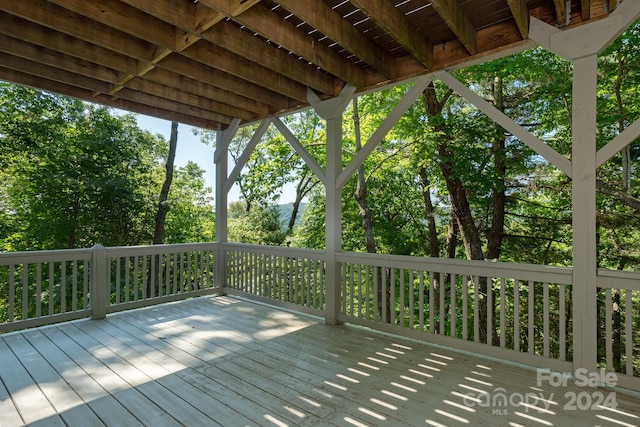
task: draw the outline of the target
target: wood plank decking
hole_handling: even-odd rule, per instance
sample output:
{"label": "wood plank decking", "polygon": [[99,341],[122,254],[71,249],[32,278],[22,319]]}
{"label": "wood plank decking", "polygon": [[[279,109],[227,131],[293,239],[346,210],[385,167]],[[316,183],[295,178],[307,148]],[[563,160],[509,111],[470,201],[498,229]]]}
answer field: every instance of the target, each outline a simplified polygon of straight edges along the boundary
{"label": "wood plank decking", "polygon": [[[350,326],[327,326],[321,320],[229,297],[205,297],[110,315],[103,321],[82,320],[2,335],[0,339],[0,426],[65,426],[248,426],[422,426],[502,425],[519,426],[640,426],[640,401],[637,396],[616,392],[614,396],[618,409],[570,410],[572,392],[578,397],[577,408],[597,399],[599,390],[577,388],[570,383],[566,387],[536,386],[536,371]],[[496,397],[501,393],[513,401],[505,406],[480,404],[485,396]],[[524,399],[529,406],[511,404]],[[534,400],[533,393],[545,400]]]}

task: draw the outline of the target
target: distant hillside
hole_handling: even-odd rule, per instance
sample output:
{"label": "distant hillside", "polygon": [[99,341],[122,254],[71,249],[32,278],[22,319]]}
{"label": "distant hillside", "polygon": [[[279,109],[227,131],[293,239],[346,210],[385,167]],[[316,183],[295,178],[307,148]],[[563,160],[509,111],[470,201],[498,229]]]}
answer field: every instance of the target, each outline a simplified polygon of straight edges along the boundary
{"label": "distant hillside", "polygon": [[[280,216],[280,222],[282,226],[283,231],[286,231],[291,215],[293,211],[293,203],[284,204],[278,205]],[[301,203],[299,209],[298,214],[296,220],[296,225],[300,224],[299,223],[305,208],[306,208],[306,203]]]}

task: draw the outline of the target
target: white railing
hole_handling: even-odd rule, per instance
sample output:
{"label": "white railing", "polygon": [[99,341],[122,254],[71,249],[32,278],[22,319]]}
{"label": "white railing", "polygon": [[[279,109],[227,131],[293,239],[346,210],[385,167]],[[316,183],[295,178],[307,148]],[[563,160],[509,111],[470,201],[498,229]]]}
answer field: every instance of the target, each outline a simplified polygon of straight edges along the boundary
{"label": "white railing", "polygon": [[0,254],[0,332],[23,328],[33,327],[51,323],[85,317],[90,314],[90,275],[92,252],[89,248],[78,250],[25,252]]}
{"label": "white railing", "polygon": [[554,369],[570,370],[571,350],[571,269],[495,262],[425,258],[398,256],[344,253],[338,257],[342,264],[342,293],[341,320],[373,327],[408,336],[511,360]]}
{"label": "white railing", "polygon": [[640,276],[636,273],[600,269],[598,273],[597,285],[600,290],[598,298],[598,317],[599,321],[598,342],[599,365],[612,372],[616,372],[619,385],[632,389],[640,390]]}
{"label": "white railing", "polygon": [[216,291],[214,280],[215,254],[219,247],[218,243],[200,243],[198,244],[184,244],[105,248],[107,260],[107,277],[110,283],[110,295],[107,312],[112,312],[211,293]]}
{"label": "white railing", "polygon": [[280,247],[225,243],[222,247],[225,254],[226,268],[225,293],[237,294],[267,301],[316,315],[324,315],[326,295],[325,253],[321,251]]}
{"label": "white railing", "polygon": [[23,252],[0,254],[0,332],[4,332],[86,317],[100,318],[112,312],[216,292],[213,279],[214,267],[214,255],[220,246],[216,243],[165,245],[105,248],[99,245],[89,249]]}
{"label": "white railing", "polygon": [[[567,372],[572,372],[574,326],[572,269],[519,264],[356,253],[337,253],[335,259],[340,275],[338,283],[328,283],[326,253],[322,251],[229,243],[192,244],[80,249],[0,254],[0,332],[4,332],[85,317],[101,318],[112,312],[206,294],[229,293],[312,314],[328,317],[393,333],[531,365]],[[598,270],[597,319],[597,366],[617,374],[621,386],[640,391],[640,273]],[[337,286],[340,297],[337,313],[327,313],[328,286]]]}

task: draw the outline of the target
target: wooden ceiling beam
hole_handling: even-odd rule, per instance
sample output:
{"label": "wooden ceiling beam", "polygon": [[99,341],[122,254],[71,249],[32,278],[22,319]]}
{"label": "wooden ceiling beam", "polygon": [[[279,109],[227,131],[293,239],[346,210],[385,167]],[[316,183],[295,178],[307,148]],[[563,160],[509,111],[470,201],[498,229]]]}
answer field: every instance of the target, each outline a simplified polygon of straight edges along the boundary
{"label": "wooden ceiling beam", "polygon": [[267,116],[276,112],[275,108],[270,105],[259,102],[249,98],[208,84],[200,80],[196,80],[180,74],[157,67],[145,76],[146,79],[160,84],[165,86],[172,87],[190,94],[201,96],[205,98],[218,101],[222,103],[240,108],[260,116]]}
{"label": "wooden ceiling beam", "polygon": [[524,40],[528,39],[529,25],[529,12],[525,0],[507,0],[508,4],[517,26],[519,31],[521,35]]}
{"label": "wooden ceiling beam", "polygon": [[[1,14],[0,19],[0,50],[14,55],[41,62],[46,65],[57,67],[116,85],[122,81],[122,74],[136,74],[139,66],[138,61],[66,35],[51,30],[7,14]],[[224,104],[240,107],[259,115],[268,115],[271,110],[269,106],[247,98],[190,79],[190,84],[184,81],[186,77],[160,69],[154,76],[162,76],[161,83],[167,86],[175,86],[184,91],[186,87],[193,87],[192,93],[218,100]],[[75,52],[82,57],[69,56],[63,52]],[[264,98],[273,99],[273,94]]]}
{"label": "wooden ceiling beam", "polygon": [[158,47],[140,39],[114,29],[106,25],[94,21],[88,26],[86,18],[51,3],[34,0],[23,0],[19,1],[9,0],[0,0],[0,10],[22,18],[29,21],[112,51],[149,63],[157,56]]}
{"label": "wooden ceiling beam", "polygon": [[457,0],[432,0],[431,4],[436,11],[458,38],[465,47],[471,56],[477,54],[477,36],[476,31],[471,22],[459,5]]}
{"label": "wooden ceiling beam", "polygon": [[581,16],[583,21],[587,21],[591,19],[591,0],[581,0],[580,4],[581,8]]}
{"label": "wooden ceiling beam", "polygon": [[[166,110],[156,107],[137,103],[124,99],[115,99],[102,95],[101,97],[95,98],[92,102],[124,110],[172,121],[176,121],[198,127],[212,129],[217,129],[218,122],[212,119],[206,119],[198,118],[179,112]],[[92,98],[91,92],[78,87],[61,83],[10,69],[0,66],[0,79],[35,88],[46,88],[50,91],[75,98],[88,100]],[[222,122],[225,128],[228,125],[226,122]]]}
{"label": "wooden ceiling beam", "polygon": [[[166,58],[172,51],[158,46],[160,42],[152,43],[130,35],[95,21],[88,25],[85,17],[75,12],[47,2],[43,7],[38,7],[36,0],[28,0],[17,2],[6,0],[0,0],[3,9],[7,9],[28,20],[59,29],[68,34],[109,50],[114,50],[119,53],[127,53],[131,55],[139,55],[137,59],[143,62],[134,73],[125,73],[118,84],[111,91],[111,96],[124,87],[129,81],[136,77],[140,77],[154,68],[158,62]],[[237,70],[237,75],[255,83],[262,82],[264,87],[272,90],[273,82],[279,82],[275,89],[282,88],[284,94],[288,96],[293,92],[299,101],[306,99],[306,88],[291,81],[290,86],[295,86],[297,91],[287,87],[287,82],[278,75],[270,70],[257,68],[248,61],[231,55],[229,52],[221,52],[224,57],[224,61],[229,67]],[[81,3],[89,3],[84,1],[56,0],[56,1],[72,3],[78,11],[87,13],[96,11],[91,8],[86,9]],[[233,67],[234,63],[245,63],[245,67]],[[207,53],[206,57],[214,60],[215,56]],[[138,26],[144,26],[145,22],[138,22]],[[133,35],[143,36],[137,32]]]}
{"label": "wooden ceiling beam", "polygon": [[251,121],[256,119],[257,115],[253,114],[234,105],[230,105],[185,91],[180,88],[165,85],[146,79],[134,79],[127,85],[127,89],[143,94],[152,95],[166,100],[188,105],[204,111],[215,112],[231,117],[239,118],[244,121]]}
{"label": "wooden ceiling beam", "polygon": [[175,50],[176,36],[175,27],[125,3],[118,0],[48,0],[48,1],[66,9],[95,21],[131,35],[165,49]]}
{"label": "wooden ceiling beam", "polygon": [[382,74],[390,79],[397,79],[396,60],[358,30],[324,2],[316,1],[284,0],[274,0],[279,4],[298,18],[310,25],[322,34],[340,45]]}
{"label": "wooden ceiling beam", "polygon": [[[108,92],[110,84],[87,76],[81,75],[65,70],[11,55],[0,53],[0,67],[29,75],[52,82],[56,82],[58,84],[37,87],[46,87],[57,92],[60,87],[75,87],[85,91],[82,99],[103,103],[105,95],[100,95]],[[227,115],[218,113],[211,109],[198,107],[186,102],[154,95],[140,91],[128,89],[123,89],[121,97],[169,111],[182,112],[195,117],[214,120],[222,120],[226,123],[230,123],[231,117]],[[160,93],[159,88],[155,87],[153,93]],[[68,91],[59,93],[68,94]],[[57,89],[51,89],[52,85]]]}
{"label": "wooden ceiling beam", "polygon": [[[202,45],[201,41],[187,45],[176,46],[176,27],[167,23],[118,0],[51,0],[59,5],[102,24],[110,24],[117,30],[125,32],[160,47],[155,58],[150,61],[148,67],[140,72],[135,76],[128,76],[111,90],[110,94],[114,95],[126,86],[133,78],[142,76],[154,68],[158,63],[174,52],[180,50],[189,50],[197,44]],[[288,80],[268,69],[257,64],[253,64],[245,59],[232,54],[228,51],[219,48],[208,46],[207,50],[198,47],[197,51],[203,54],[200,61],[208,61],[208,65],[228,72],[232,69],[236,76],[266,87],[276,86],[283,94],[301,100],[306,99],[306,88],[296,82]],[[157,27],[153,30],[146,30],[144,26]],[[237,9],[243,10],[247,7],[244,4]]]}
{"label": "wooden ceiling beam", "polygon": [[143,66],[141,61],[101,47],[22,19],[6,14],[0,14],[0,32],[11,37],[64,55],[73,56],[80,59],[117,70],[122,73],[135,73]]}
{"label": "wooden ceiling beam", "polygon": [[13,56],[25,59],[51,67],[57,68],[80,75],[86,76],[110,84],[115,84],[118,80],[119,72],[113,69],[74,57],[45,49],[33,44],[0,33],[0,51]]}
{"label": "wooden ceiling beam", "polygon": [[10,69],[61,83],[67,85],[76,86],[94,92],[100,92],[108,90],[110,84],[106,82],[52,66],[46,65],[36,60],[35,61],[5,53],[0,53],[0,66]]}
{"label": "wooden ceiling beam", "polygon": [[378,26],[388,33],[399,43],[419,62],[426,68],[429,69],[433,67],[433,47],[431,42],[414,28],[405,15],[400,12],[393,4],[387,0],[350,0],[353,5],[357,7],[364,13]]}
{"label": "wooden ceiling beam", "polygon": [[[300,57],[330,74],[356,87],[360,87],[364,84],[366,76],[364,70],[352,63],[348,62],[336,52],[318,42],[312,37],[292,24],[282,20],[274,13],[258,4],[240,15],[233,18],[234,21],[289,51],[294,52],[296,57]],[[199,0],[204,4],[217,10],[224,10],[225,0]],[[332,96],[337,96],[340,92],[342,85],[337,83]]]}
{"label": "wooden ceiling beam", "polygon": [[217,69],[233,75],[247,81],[272,90],[299,101],[306,102],[306,86],[285,77],[265,67],[263,67],[230,52],[220,47],[201,40],[182,52],[183,55]]}
{"label": "wooden ceiling beam", "polygon": [[[297,56],[289,54],[286,50],[278,48],[274,43],[267,43],[245,30],[230,22],[222,22],[202,34],[203,39],[238,55],[244,58],[278,73],[324,94],[333,95],[335,82],[334,78],[328,74],[310,65],[306,61],[300,60]],[[255,49],[255,43],[264,43],[263,49]]]}
{"label": "wooden ceiling beam", "polygon": [[567,6],[566,0],[554,0],[554,4],[557,24],[560,26],[566,26],[568,22],[568,17],[567,10],[566,6]]}
{"label": "wooden ceiling beam", "polygon": [[302,104],[299,101],[295,102],[289,98],[276,92],[246,81],[223,71],[215,69],[203,63],[192,61],[185,61],[178,55],[173,55],[158,64],[158,68],[187,77],[217,88],[226,90],[237,95],[246,97],[270,106],[277,112],[284,111]]}

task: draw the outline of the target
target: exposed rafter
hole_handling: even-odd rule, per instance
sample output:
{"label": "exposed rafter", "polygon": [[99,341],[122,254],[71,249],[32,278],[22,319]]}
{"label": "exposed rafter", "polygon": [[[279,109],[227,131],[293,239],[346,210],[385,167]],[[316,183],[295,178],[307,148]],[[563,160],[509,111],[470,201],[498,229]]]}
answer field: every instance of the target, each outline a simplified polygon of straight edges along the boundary
{"label": "exposed rafter", "polygon": [[526,4],[525,0],[508,0],[508,4],[510,8],[517,26],[523,39],[528,39],[529,21],[529,13]]}
{"label": "exposed rafter", "polygon": [[475,55],[477,51],[476,31],[469,19],[459,5],[457,0],[434,0],[430,3],[447,24],[450,29],[454,32],[460,41],[471,55]]}
{"label": "exposed rafter", "polygon": [[410,24],[406,16],[401,13],[392,3],[387,0],[351,0],[352,3],[370,17],[377,25],[388,33],[396,40],[413,56],[423,65],[427,68],[433,68],[433,47],[431,42],[414,28]]}
{"label": "exposed rafter", "polygon": [[554,3],[556,12],[557,24],[561,26],[565,26],[568,22],[568,17],[567,4],[566,0],[554,0]]}
{"label": "exposed rafter", "polygon": [[582,20],[586,21],[590,19],[591,15],[591,0],[581,0],[580,4],[581,6],[581,14]]}
{"label": "exposed rafter", "polygon": [[226,0],[0,0],[0,78],[116,107],[213,129],[223,129],[236,121],[248,123],[309,106],[309,91],[321,101],[336,97],[348,86],[363,92],[433,72],[510,53],[532,46],[528,38],[528,22],[532,17],[555,27],[571,19],[565,30],[605,17],[610,11],[601,4],[607,0],[580,0],[581,13],[570,16],[564,0],[492,0],[490,7],[482,0]]}
{"label": "exposed rafter", "polygon": [[320,32],[348,50],[368,64],[376,69],[388,78],[393,79],[397,78],[395,59],[360,32],[335,11],[322,2],[316,1],[284,0],[276,0],[279,4],[302,20],[315,28]]}

